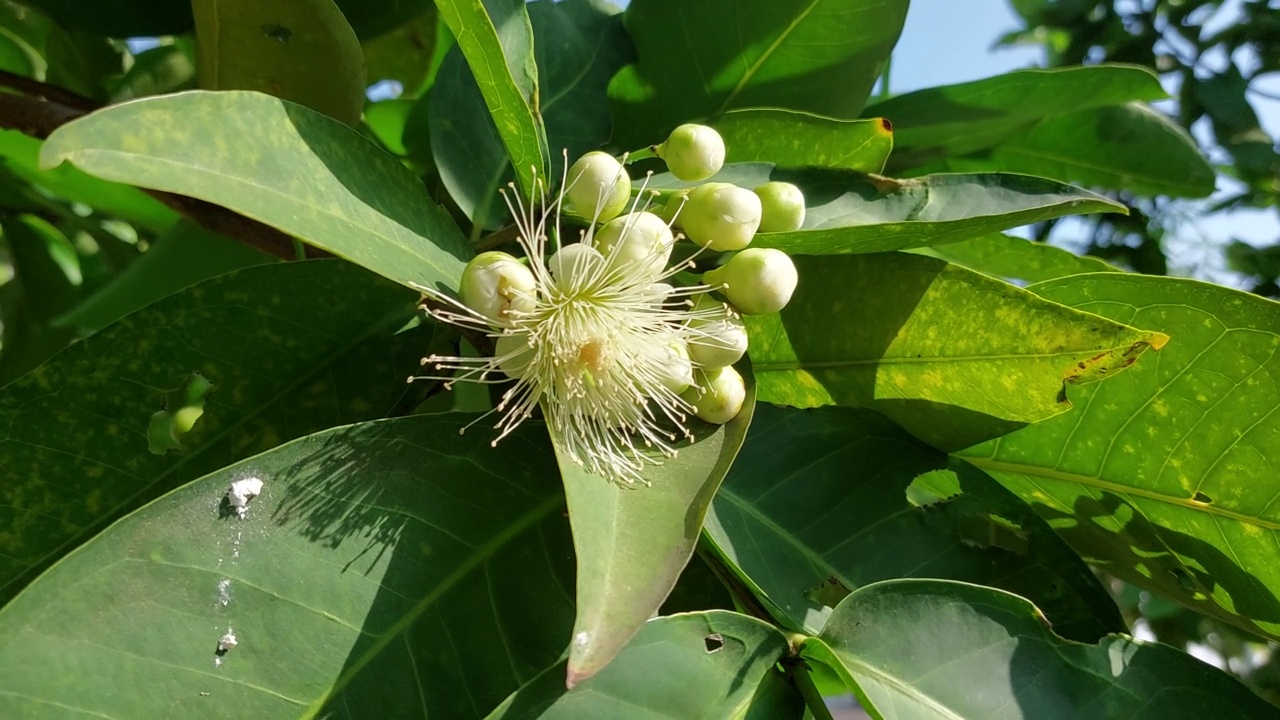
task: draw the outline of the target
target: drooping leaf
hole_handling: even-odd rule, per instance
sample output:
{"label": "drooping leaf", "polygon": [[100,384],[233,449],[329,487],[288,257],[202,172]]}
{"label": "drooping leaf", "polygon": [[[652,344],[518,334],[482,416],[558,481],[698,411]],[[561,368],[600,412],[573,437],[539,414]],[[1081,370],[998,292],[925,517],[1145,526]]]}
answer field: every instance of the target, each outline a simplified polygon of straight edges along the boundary
{"label": "drooping leaf", "polygon": [[626,26],[638,50],[638,62],[619,73],[608,88],[616,126],[615,143],[630,151],[661,141],[678,123],[701,118],[713,120],[728,110],[768,106],[852,120],[858,115],[902,29],[907,10],[907,0],[823,0],[764,3],[748,7],[735,0],[634,0],[627,9]]}
{"label": "drooping leaf", "polygon": [[[804,191],[807,208],[803,227],[796,232],[760,233],[751,243],[756,247],[773,247],[795,254],[869,253],[929,246],[964,240],[1031,223],[1074,214],[1127,211],[1122,205],[1083,189],[1040,178],[999,173],[937,175],[901,180],[855,172],[820,170],[784,171],[765,163],[728,164],[713,179],[752,188],[774,179],[794,183]],[[665,173],[650,183],[655,189],[688,187]]]}
{"label": "drooping leaf", "polygon": [[1046,118],[1136,101],[1153,101],[1168,97],[1151,69],[1135,66],[1109,64],[1083,67],[1021,70],[973,82],[927,89],[900,95],[866,107],[864,117],[885,117],[894,124],[895,151],[886,170],[892,174],[936,160],[994,147]]}
{"label": "drooping leaf", "polygon": [[781,168],[819,167],[877,173],[882,170],[893,146],[892,128],[882,119],[841,120],[800,112],[776,109],[751,108],[726,112],[712,124],[726,142],[726,160],[732,163],[769,162]]}
{"label": "drooping leaf", "polygon": [[1262,635],[1280,639],[1280,549],[1280,508],[1274,500],[1280,493],[1280,411],[1280,304],[1234,290],[1188,280],[1120,274],[1092,274],[1064,278],[1032,286],[1035,292],[1049,299],[1117,320],[1166,331],[1172,339],[1154,362],[1142,362],[1121,377],[1077,391],[1075,411],[961,453],[967,460],[988,472],[1032,505],[1086,560],[1127,581]]}
{"label": "drooping leaf", "polygon": [[[987,476],[963,465],[949,466],[945,455],[919,442],[877,414],[864,409],[830,408],[803,411],[760,404],[741,455],[717,495],[705,524],[718,549],[775,616],[797,631],[820,633],[832,609],[849,592],[878,581],[906,577],[945,578],[998,587],[1032,599],[1046,612],[1059,635],[1089,643],[1108,633],[1127,629],[1113,601],[1085,564],[1028,507]],[[946,483],[947,488],[925,487],[930,481]]]}
{"label": "drooping leaf", "polygon": [[622,486],[589,473],[557,448],[578,561],[577,611],[567,665],[567,685],[572,687],[602,670],[661,606],[693,554],[708,507],[745,438],[755,403],[754,383],[747,377],[748,393],[741,412],[725,426],[713,426],[689,418],[695,441],[679,448],[677,458],[665,458],[641,472],[648,485]]}
{"label": "drooping leaf", "polygon": [[205,230],[188,221],[180,221],[167,232],[145,253],[106,286],[56,319],[56,325],[97,330],[165,296],[209,278],[249,266],[275,262],[275,258],[241,243]]}
{"label": "drooping leaf", "polygon": [[996,277],[1027,282],[1037,282],[1071,275],[1098,272],[1119,272],[1120,270],[1098,258],[1079,255],[1052,245],[1003,234],[991,234],[960,242],[917,249],[911,251],[951,262]]}
{"label": "drooping leaf", "polygon": [[1167,338],[1160,333],[1139,330],[1045,300],[1029,292],[963,268],[918,255],[900,253],[820,257],[795,256],[801,284],[781,314],[746,317],[751,356],[763,401],[805,408],[831,404],[870,407],[886,415],[917,436],[943,449],[955,449],[1069,410],[1068,386],[1096,381],[1128,367],[1149,347],[1159,348]]}
{"label": "drooping leaf", "polygon": [[[426,196],[420,182],[402,165],[341,123],[301,106],[258,93],[240,92],[192,92],[146,99],[104,109],[59,128],[41,149],[41,165],[52,168],[65,161],[101,178],[182,194],[219,204],[349,259],[402,284],[454,288],[470,250],[449,215]],[[246,152],[242,142],[249,137],[271,139]]]}
{"label": "drooping leaf", "polygon": [[802,657],[836,668],[865,705],[881,715],[903,719],[1000,720],[1032,717],[1045,720],[1106,718],[1221,717],[1258,719],[1275,717],[1276,710],[1231,676],[1172,647],[1135,641],[1125,636],[1108,636],[1097,645],[1068,642],[1055,635],[1033,605],[1017,596],[990,588],[939,580],[902,580],[879,583],[857,590],[836,608],[822,635],[804,643]]}
{"label": "drooping leaf", "polygon": [[[458,436],[469,418],[452,416],[395,419],[337,428],[302,439],[205,476],[137,511],[75,551],[0,611],[0,715],[18,718],[73,702],[83,712],[114,717],[392,717],[410,711],[425,717],[480,718],[560,656],[571,619],[571,549],[552,454],[540,429],[531,427],[494,448],[478,433]],[[227,500],[230,483],[253,477],[265,482],[241,519]],[[236,647],[216,652],[225,633],[235,635]],[[95,622],[65,623],[91,609]],[[147,692],[120,692],[135,687],[145,677]]]}
{"label": "drooping leaf", "polygon": [[491,720],[550,720],[572,718],[650,719],[657,718],[713,718],[752,717],[800,720],[804,710],[801,698],[774,666],[789,653],[787,638],[773,626],[752,618],[723,610],[655,618],[647,623],[606,669],[569,690],[564,686],[565,662],[553,666],[512,695],[487,718]]}
{"label": "drooping leaf", "polygon": [[435,0],[438,12],[451,31],[478,87],[521,188],[526,193],[532,191],[534,174],[546,176],[545,139],[540,117],[540,82],[534,54],[534,34],[524,0]]}
{"label": "drooping leaf", "polygon": [[[415,294],[341,261],[324,260],[253,267],[204,282],[141,310],[72,347],[0,391],[0,418],[9,431],[0,446],[0,515],[0,600],[7,599],[47,565],[102,530],[110,521],[190,479],[308,432],[385,414],[407,393],[403,378],[418,368],[417,357],[430,340],[430,330],[394,334],[414,316]],[[215,386],[197,422],[181,438],[180,451],[158,456],[148,450],[147,430],[154,414],[164,408],[168,391],[180,386],[196,372]]]}
{"label": "drooping leaf", "polygon": [[253,90],[312,108],[350,125],[357,123],[364,105],[366,83],[363,56],[357,37],[333,0],[276,0],[268,4],[252,0],[192,0],[198,44],[198,72],[200,88],[211,90]]}

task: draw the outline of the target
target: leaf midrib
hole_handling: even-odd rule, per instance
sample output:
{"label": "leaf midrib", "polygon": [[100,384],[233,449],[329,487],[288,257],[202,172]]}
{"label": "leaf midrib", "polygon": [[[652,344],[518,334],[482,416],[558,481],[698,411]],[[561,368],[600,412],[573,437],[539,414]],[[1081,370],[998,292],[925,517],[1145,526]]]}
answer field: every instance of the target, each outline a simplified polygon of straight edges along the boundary
{"label": "leaf midrib", "polygon": [[1040,353],[980,355],[915,357],[903,357],[899,358],[883,357],[864,359],[821,361],[806,361],[808,360],[754,362],[753,366],[757,372],[764,371],[808,370],[817,369],[837,369],[852,367],[910,364],[927,364],[961,362],[985,362],[989,361],[1074,358],[1080,354],[1114,352],[1124,351],[1136,344],[1150,344],[1143,340],[1139,340],[1134,343],[1105,348],[1084,348],[1053,353]]}
{"label": "leaf midrib", "polygon": [[782,32],[778,37],[743,74],[739,81],[726,97],[723,103],[712,115],[718,116],[724,113],[766,61],[772,57],[782,43],[794,32],[797,27],[817,6],[823,0],[813,0],[808,7],[802,10]]}

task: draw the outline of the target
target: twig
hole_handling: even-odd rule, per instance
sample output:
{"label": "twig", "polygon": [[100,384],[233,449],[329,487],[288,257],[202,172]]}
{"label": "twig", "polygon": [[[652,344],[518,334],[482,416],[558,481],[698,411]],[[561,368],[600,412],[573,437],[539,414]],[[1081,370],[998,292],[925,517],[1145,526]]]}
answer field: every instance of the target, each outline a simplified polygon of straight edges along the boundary
{"label": "twig", "polygon": [[796,687],[815,720],[834,720],[832,715],[815,683],[814,683],[807,664],[801,657],[783,658],[782,663],[787,675]]}
{"label": "twig", "polygon": [[0,87],[8,88],[28,96],[42,97],[54,103],[85,113],[95,110],[102,106],[101,103],[58,86],[42,82],[6,71],[0,70]]}

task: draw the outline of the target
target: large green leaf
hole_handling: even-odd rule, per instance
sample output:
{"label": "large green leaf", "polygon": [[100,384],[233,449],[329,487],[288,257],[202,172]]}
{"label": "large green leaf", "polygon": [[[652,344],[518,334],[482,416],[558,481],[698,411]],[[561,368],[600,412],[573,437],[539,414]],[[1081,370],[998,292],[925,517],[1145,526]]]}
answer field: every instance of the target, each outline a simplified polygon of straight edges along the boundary
{"label": "large green leaf", "polygon": [[[65,160],[97,177],[191,196],[219,204],[354,261],[399,283],[454,288],[470,251],[451,218],[425,194],[418,179],[400,163],[339,122],[301,106],[258,93],[242,92],[193,92],[141,100],[101,110],[58,129],[41,150],[41,165],[52,168]],[[244,148],[245,138],[258,139],[251,149]]]}
{"label": "large green leaf", "polygon": [[944,449],[957,449],[1068,410],[1067,386],[1099,380],[1128,366],[1150,346],[1158,347],[1167,339],[1159,333],[1142,331],[1045,300],[1029,292],[960,267],[917,255],[899,253],[795,258],[801,284],[781,314],[745,317],[761,400],[804,408],[831,404],[871,407],[889,416],[912,433]]}
{"label": "large green leaf", "polygon": [[679,448],[677,457],[646,468],[642,474],[646,483],[629,488],[589,473],[557,449],[578,560],[577,589],[577,612],[567,666],[567,684],[571,687],[603,669],[663,604],[693,554],[707,509],[745,438],[755,405],[754,383],[748,377],[748,395],[740,413],[725,426],[713,426],[690,419],[695,442]]}
{"label": "large green leaf", "polygon": [[938,580],[901,580],[879,583],[854,592],[838,606],[822,635],[803,644],[802,656],[837,669],[867,708],[881,716],[899,719],[990,720],[1092,720],[1096,718],[1275,718],[1277,710],[1229,675],[1169,646],[1137,642],[1125,636],[1108,636],[1096,645],[1075,644],[1054,635],[1035,607],[1022,598],[990,588]]}
{"label": "large green leaf", "polygon": [[[826,254],[882,252],[956,242],[1031,223],[1072,214],[1127,211],[1122,205],[1083,189],[1041,178],[1000,173],[935,175],[904,180],[847,171],[814,170],[784,171],[764,162],[728,165],[713,179],[752,188],[774,179],[797,184],[805,194],[807,209],[803,227],[799,231],[758,234],[752,245],[777,248],[795,254]],[[650,184],[655,188],[676,188],[689,186],[663,173]]]}
{"label": "large green leaf", "polygon": [[[548,165],[551,184],[558,185],[564,168],[564,151],[571,160],[608,142],[613,123],[604,100],[605,89],[614,72],[635,57],[622,24],[618,8],[601,0],[568,0],[556,3],[543,0],[527,5],[535,36],[539,83],[543,96],[541,112],[552,156]],[[495,228],[508,216],[497,190],[512,179],[512,165],[482,96],[476,79],[457,50],[447,56],[431,94],[418,102],[428,107],[432,153],[451,196],[478,226]]]}
{"label": "large green leaf", "polygon": [[656,618],[648,622],[607,668],[568,691],[564,686],[565,662],[553,666],[511,696],[489,716],[490,720],[579,719],[655,720],[659,718],[726,718],[755,717],[781,720],[802,718],[804,709],[801,697],[774,666],[790,653],[787,639],[777,628],[752,618],[723,610]]}
{"label": "large green leaf", "polygon": [[631,150],[663,140],[668,131],[683,121],[716,117],[729,110],[754,107],[775,107],[847,119],[856,118],[900,33],[907,13],[907,0],[797,0],[749,4],[735,0],[634,0],[627,9],[626,26],[638,49],[639,61],[618,74],[609,88],[616,126],[615,143]]}
{"label": "large green leaf", "polygon": [[893,146],[892,128],[881,119],[843,120],[781,109],[753,108],[727,112],[712,124],[726,142],[728,161],[735,163],[754,162],[769,162],[784,168],[820,167],[877,173],[882,170]]}
{"label": "large green leaf", "polygon": [[1070,275],[1099,272],[1118,272],[1119,270],[1099,258],[1078,255],[1055,246],[1003,234],[991,234],[963,241],[913,250],[918,253],[936,257],[993,276],[1030,282],[1037,282]]}
{"label": "large green leaf", "polygon": [[920,443],[875,412],[844,408],[801,410],[778,408],[762,403],[737,463],[716,496],[705,527],[718,549],[777,618],[796,630],[818,634],[843,594],[876,581],[906,577],[945,578],[998,587],[1032,599],[1046,612],[1060,636],[1093,642],[1106,633],[1126,630],[1118,609],[1086,565],[1027,506],[987,476],[961,464],[950,468],[945,455]]}
{"label": "large green leaf", "polygon": [[1152,101],[1167,97],[1155,74],[1147,68],[1123,65],[1099,65],[1085,67],[1023,70],[977,81],[916,91],[873,104],[864,110],[865,117],[885,117],[893,123],[895,134],[895,152],[889,163],[889,173],[895,173],[932,161],[996,146],[1018,135],[1042,119],[1102,107],[1119,105],[1133,101]]}
{"label": "large green leaf", "polygon": [[[294,437],[341,423],[377,417],[391,410],[406,392],[403,378],[417,368],[417,358],[430,340],[430,331],[393,334],[412,317],[416,295],[344,262],[327,260],[254,267],[202,283],[146,308],[66,350],[0,392],[0,424],[9,429],[0,444],[0,509],[0,601],[10,596],[49,563],[100,531],[106,523],[185,481]],[[165,406],[171,390],[183,387],[196,372],[215,385],[194,428],[177,439],[182,450],[160,456],[148,450],[148,431],[154,415]]]}
{"label": "large green leaf", "polygon": [[269,4],[254,0],[192,0],[198,43],[199,87],[209,90],[250,90],[262,92],[315,109],[350,125],[358,122],[364,105],[366,84],[363,55],[356,36],[333,0],[275,0]]}
{"label": "large green leaf", "polygon": [[1280,409],[1280,304],[1241,292],[1190,280],[1114,274],[1095,274],[1064,278],[1032,286],[1043,297],[1120,321],[1166,331],[1172,339],[1162,353],[1116,379],[1076,392],[1077,410],[961,454],[1033,505],[1086,560],[1123,579],[1264,635],[1280,639],[1280,503]]}
{"label": "large green leaf", "polygon": [[[563,648],[573,609],[566,588],[572,574],[571,551],[554,461],[540,427],[509,437],[495,449],[482,434],[458,435],[469,418],[453,415],[399,419],[335,428],[219,470],[140,509],[65,558],[0,611],[0,715],[19,718],[73,710],[98,717],[183,718],[416,717],[479,718],[557,659]],[[250,477],[261,478],[266,486],[240,519],[225,500],[230,483]],[[239,645],[219,657],[214,651],[226,632],[234,633]]]}
{"label": "large green leaf", "polygon": [[522,190],[527,193],[532,191],[534,174],[546,176],[546,168],[543,129],[541,125],[538,68],[535,60],[533,30],[524,0],[435,0],[438,12],[453,34],[477,84]]}
{"label": "large green leaf", "polygon": [[1023,173],[1086,185],[1153,196],[1204,197],[1213,191],[1216,177],[1213,168],[1201,154],[1194,139],[1170,118],[1144,104],[1131,103],[1124,105],[1104,107],[1048,118],[986,151],[963,157],[945,159],[928,167],[930,171],[943,170],[961,172],[1001,171]]}

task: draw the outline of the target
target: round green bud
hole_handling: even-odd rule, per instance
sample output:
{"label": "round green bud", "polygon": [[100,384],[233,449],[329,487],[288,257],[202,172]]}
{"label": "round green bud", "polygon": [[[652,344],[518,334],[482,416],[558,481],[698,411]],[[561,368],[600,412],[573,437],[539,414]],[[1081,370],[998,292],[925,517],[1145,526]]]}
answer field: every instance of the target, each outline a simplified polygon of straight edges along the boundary
{"label": "round green bud", "polygon": [[688,350],[684,342],[677,341],[669,345],[661,366],[657,368],[659,376],[663,385],[674,393],[679,394],[687,390],[694,382],[693,367]]}
{"label": "round green bud", "polygon": [[663,274],[671,255],[674,238],[666,222],[653,213],[641,211],[624,215],[608,222],[595,234],[594,244],[597,250],[604,255],[609,270],[619,270],[627,275],[640,274],[655,278]]}
{"label": "round green bud", "polygon": [[697,124],[683,124],[673,130],[665,142],[656,147],[657,155],[665,161],[671,173],[680,180],[688,182],[697,182],[712,177],[722,168],[725,158],[725,145],[719,133],[711,127]]}
{"label": "round green bud", "polygon": [[599,222],[605,222],[619,215],[627,206],[630,200],[631,182],[622,164],[612,156],[602,151],[594,151],[585,154],[572,165],[567,174],[568,187],[564,194],[563,209],[570,214],[582,219]]}
{"label": "round green bud", "polygon": [[704,274],[702,278],[704,283],[720,290],[735,308],[744,314],[753,315],[769,314],[779,312],[790,300],[798,282],[797,270],[790,257],[782,250],[763,248],[750,248],[735,255],[724,265]]}
{"label": "round green bud", "polygon": [[469,262],[463,272],[460,284],[460,293],[463,303],[469,308],[499,326],[508,324],[515,314],[531,312],[535,308],[537,283],[532,272],[516,258],[506,253],[491,251],[480,254]]}
{"label": "round green bud", "polygon": [[527,333],[517,335],[500,335],[497,339],[495,345],[495,355],[499,369],[505,374],[514,379],[521,377],[533,358],[533,349],[527,342]]}
{"label": "round green bud", "polygon": [[574,243],[561,247],[548,261],[548,267],[557,285],[564,287],[587,280],[589,276],[600,273],[605,265],[604,257],[598,250],[584,243]]}
{"label": "round green bud", "polygon": [[745,401],[746,394],[744,381],[740,374],[732,367],[725,367],[695,373],[695,384],[687,389],[680,397],[692,405],[696,416],[709,423],[723,424],[733,419],[740,412]]}
{"label": "round green bud", "polygon": [[706,370],[729,366],[741,359],[748,349],[748,338],[744,323],[728,305],[712,298],[705,293],[695,298],[693,310],[697,312],[714,311],[716,315],[694,319],[688,323],[690,327],[698,332],[689,342],[689,358]]}
{"label": "round green bud", "polygon": [[686,234],[693,242],[717,251],[730,251],[743,249],[749,245],[760,223],[762,207],[759,197],[754,193],[729,183],[706,183],[692,190],[679,217],[680,224]]}
{"label": "round green bud", "polygon": [[774,181],[758,186],[754,191],[761,200],[762,206],[762,214],[758,232],[787,232],[797,230],[803,225],[806,210],[804,196],[800,188],[790,183]]}

